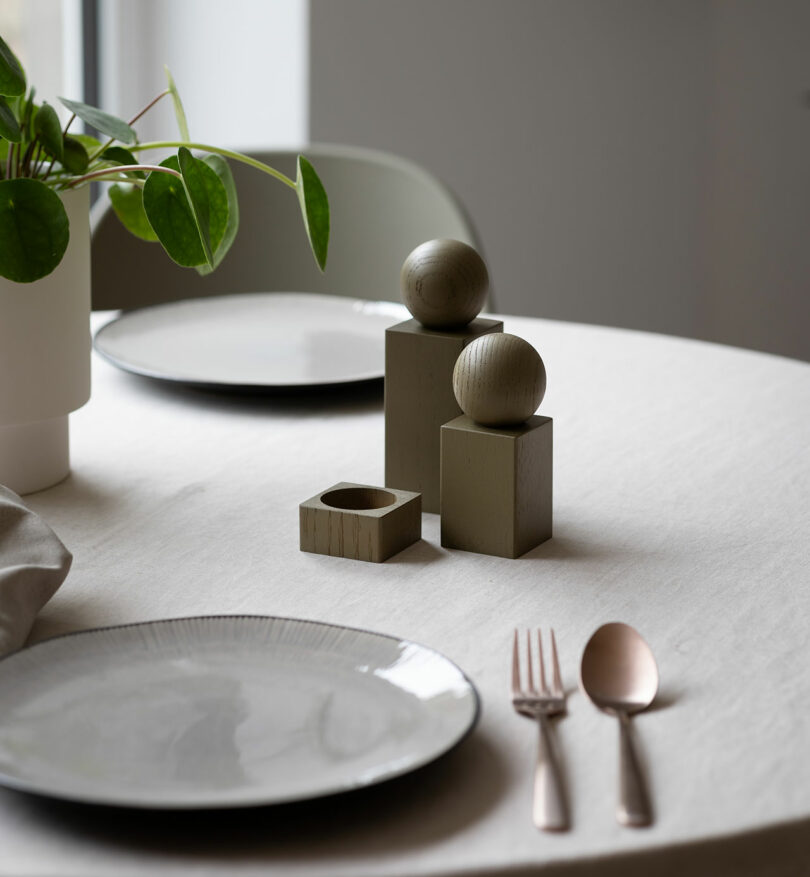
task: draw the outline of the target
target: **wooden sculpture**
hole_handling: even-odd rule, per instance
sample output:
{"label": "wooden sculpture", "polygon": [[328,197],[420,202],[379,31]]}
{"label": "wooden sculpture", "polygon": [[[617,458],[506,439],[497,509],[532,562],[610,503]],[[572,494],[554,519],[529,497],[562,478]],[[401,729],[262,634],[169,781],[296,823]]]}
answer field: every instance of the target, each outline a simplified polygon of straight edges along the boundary
{"label": "wooden sculpture", "polygon": [[486,335],[467,345],[458,358],[451,383],[463,413],[441,427],[441,544],[446,547],[515,559],[552,536],[552,419],[534,414],[545,394],[546,374],[542,358],[528,342],[512,334]]}
{"label": "wooden sculpture", "polygon": [[472,341],[489,333],[502,333],[503,322],[476,317],[486,300],[489,282],[486,265],[473,247],[459,241],[443,239],[429,241],[416,248],[404,262],[401,273],[401,288],[403,300],[414,318],[390,327],[386,333],[385,380],[385,484],[389,487],[421,492],[423,511],[439,513],[440,495],[440,431],[442,424],[462,413],[452,389],[452,372],[459,354]]}

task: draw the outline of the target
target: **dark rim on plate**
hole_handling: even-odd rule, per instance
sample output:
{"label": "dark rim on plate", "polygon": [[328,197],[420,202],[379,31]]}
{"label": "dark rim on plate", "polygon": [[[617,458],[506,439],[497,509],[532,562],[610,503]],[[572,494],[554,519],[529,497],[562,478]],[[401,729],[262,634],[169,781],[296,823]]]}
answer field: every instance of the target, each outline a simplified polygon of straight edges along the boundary
{"label": "dark rim on plate", "polygon": [[[213,296],[164,302],[122,312],[97,329],[93,338],[93,349],[107,362],[128,373],[173,385],[212,392],[243,394],[265,393],[271,394],[312,389],[331,389],[347,385],[366,384],[383,381],[384,368],[377,373],[346,377],[336,377],[315,382],[305,381],[280,383],[217,381],[187,377],[177,377],[159,370],[127,361],[103,349],[103,335],[109,327],[118,325],[132,315],[183,305],[225,299],[227,295],[211,295]],[[357,299],[341,296],[331,296],[321,293],[280,292],[234,293],[241,296],[293,295],[297,296],[329,298],[348,303],[373,304],[371,300]],[[394,324],[398,318],[390,315],[390,325]]]}
{"label": "dark rim on plate", "polygon": [[281,805],[359,791],[409,774],[431,764],[457,747],[471,734],[478,722],[481,712],[481,697],[475,685],[467,674],[453,661],[433,648],[414,641],[368,629],[295,617],[252,614],[215,614],[176,617],[102,626],[58,634],[0,657],[0,665],[21,654],[61,640],[115,630],[198,621],[269,621],[288,622],[340,631],[348,631],[383,640],[415,646],[436,656],[455,668],[469,688],[473,703],[473,712],[462,733],[428,757],[378,778],[362,781],[345,787],[317,793],[300,794],[281,799],[234,801],[167,803],[131,801],[48,790],[0,771],[0,786],[48,798],[94,805],[144,810],[212,810]]}

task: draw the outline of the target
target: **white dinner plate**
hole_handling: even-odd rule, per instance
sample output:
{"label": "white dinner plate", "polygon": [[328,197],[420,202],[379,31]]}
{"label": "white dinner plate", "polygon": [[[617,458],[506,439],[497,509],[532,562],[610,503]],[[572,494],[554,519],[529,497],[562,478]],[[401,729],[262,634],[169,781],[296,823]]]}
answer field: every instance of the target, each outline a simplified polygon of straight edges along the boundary
{"label": "white dinner plate", "polygon": [[355,789],[404,774],[430,762],[457,744],[474,727],[480,706],[476,689],[455,664],[429,648],[385,635],[308,621],[258,616],[208,616],[104,628],[56,637],[0,659],[0,785],[81,802],[148,808],[221,808],[290,802]]}
{"label": "white dinner plate", "polygon": [[392,302],[377,302],[310,293],[263,293],[259,292],[183,300],[127,312],[96,332],[95,347],[100,354],[124,370],[157,379],[214,388],[267,389],[344,384],[381,378],[384,373],[385,328],[410,316],[402,306]]}

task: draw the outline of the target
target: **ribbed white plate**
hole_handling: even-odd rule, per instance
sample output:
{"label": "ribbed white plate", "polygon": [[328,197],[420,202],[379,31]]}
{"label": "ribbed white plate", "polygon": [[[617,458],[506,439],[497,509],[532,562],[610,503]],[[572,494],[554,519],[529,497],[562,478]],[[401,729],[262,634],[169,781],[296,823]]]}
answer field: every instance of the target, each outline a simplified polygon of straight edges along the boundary
{"label": "ribbed white plate", "polygon": [[390,302],[376,302],[309,293],[262,293],[257,292],[185,300],[130,311],[102,327],[95,336],[95,349],[115,365],[130,372],[167,381],[225,389],[267,389],[341,384],[381,378],[384,373],[385,328],[409,316],[403,306]]}
{"label": "ribbed white plate", "polygon": [[365,631],[300,620],[252,616],[225,616],[166,620],[80,632],[45,641],[0,660],[0,785],[82,802],[149,808],[218,808],[287,802],[355,789],[409,772],[437,758],[458,743],[476,723],[480,701],[474,687],[457,666],[435,651],[413,643]]}

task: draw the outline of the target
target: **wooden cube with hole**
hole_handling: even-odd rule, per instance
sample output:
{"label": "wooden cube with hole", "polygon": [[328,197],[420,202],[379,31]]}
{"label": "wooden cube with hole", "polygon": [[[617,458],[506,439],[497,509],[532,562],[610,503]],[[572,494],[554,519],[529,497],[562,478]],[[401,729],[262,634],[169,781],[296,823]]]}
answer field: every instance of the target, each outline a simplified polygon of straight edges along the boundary
{"label": "wooden cube with hole", "polygon": [[299,507],[300,531],[300,547],[302,551],[381,563],[421,538],[421,494],[416,492],[341,482],[301,503]]}

